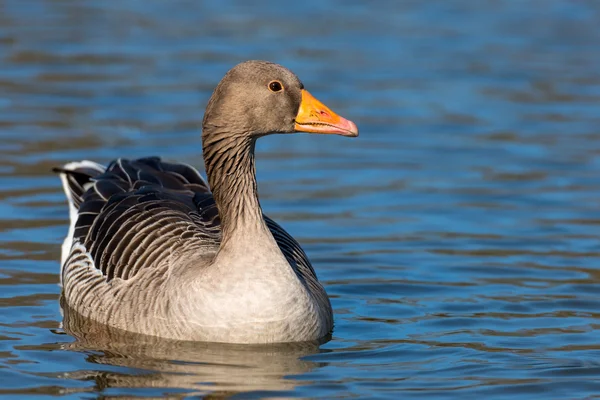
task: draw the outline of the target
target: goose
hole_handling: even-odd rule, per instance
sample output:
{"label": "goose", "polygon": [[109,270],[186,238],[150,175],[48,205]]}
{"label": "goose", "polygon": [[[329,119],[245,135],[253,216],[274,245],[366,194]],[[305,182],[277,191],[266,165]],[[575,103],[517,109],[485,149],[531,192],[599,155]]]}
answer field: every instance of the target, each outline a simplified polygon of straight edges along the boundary
{"label": "goose", "polygon": [[116,329],[176,340],[251,344],[314,341],[328,336],[334,327],[330,301],[307,256],[297,241],[279,225],[263,213],[258,199],[254,157],[256,139],[269,134],[303,132],[357,137],[359,131],[354,123],[336,114],[309,93],[295,74],[281,65],[263,61],[246,61],[230,69],[216,87],[207,105],[202,125],[202,143],[207,183],[197,170],[187,164],[162,161],[158,156],[131,160],[120,158],[104,166],[88,160],[72,162],[53,170],[59,174],[69,205],[71,224],[62,248],[61,273],[62,296],[68,308],[85,318]]}

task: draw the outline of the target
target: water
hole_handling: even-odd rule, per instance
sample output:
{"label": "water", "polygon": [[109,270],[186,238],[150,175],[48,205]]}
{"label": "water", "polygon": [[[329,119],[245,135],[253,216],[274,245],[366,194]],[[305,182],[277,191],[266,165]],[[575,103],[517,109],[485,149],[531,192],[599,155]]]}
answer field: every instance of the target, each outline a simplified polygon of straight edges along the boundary
{"label": "water", "polygon": [[[72,398],[205,395],[251,397],[340,397],[458,399],[477,398],[594,398],[600,391],[600,52],[600,4],[595,1],[528,0],[343,2],[309,0],[284,7],[276,1],[225,1],[213,6],[194,1],[0,0],[0,395],[59,395]],[[245,59],[270,59],[296,70],[311,93],[360,126],[361,136],[355,140],[317,135],[274,136],[259,140],[257,155],[259,187],[264,209],[302,243],[332,299],[336,321],[332,340],[322,345],[275,346],[271,348],[180,343],[115,336],[98,329],[87,335],[61,328],[58,279],[60,244],[67,230],[67,210],[58,179],[49,169],[71,160],[159,155],[201,166],[199,127],[209,93],[228,68]]]}

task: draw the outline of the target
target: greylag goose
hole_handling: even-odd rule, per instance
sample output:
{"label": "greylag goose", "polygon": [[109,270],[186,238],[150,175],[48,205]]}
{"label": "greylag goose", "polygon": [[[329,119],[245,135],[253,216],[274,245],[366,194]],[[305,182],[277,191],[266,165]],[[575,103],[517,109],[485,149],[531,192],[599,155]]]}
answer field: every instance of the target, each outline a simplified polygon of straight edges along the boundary
{"label": "greylag goose", "polygon": [[72,162],[54,170],[60,175],[69,203],[71,226],[62,248],[61,282],[64,299],[70,308],[84,317],[111,327],[148,335],[180,340],[239,343],[269,343],[319,340],[329,334],[333,327],[332,309],[328,297],[306,255],[296,240],[262,212],[257,193],[254,157],[255,139],[273,133],[308,132],[356,137],[359,131],[354,123],[337,115],[310,94],[295,74],[280,65],[262,61],[247,61],[232,68],[216,87],[207,105],[202,126],[203,153],[208,185],[194,168],[185,164],[164,162],[155,157],[133,160],[117,159],[106,167],[90,161]]}

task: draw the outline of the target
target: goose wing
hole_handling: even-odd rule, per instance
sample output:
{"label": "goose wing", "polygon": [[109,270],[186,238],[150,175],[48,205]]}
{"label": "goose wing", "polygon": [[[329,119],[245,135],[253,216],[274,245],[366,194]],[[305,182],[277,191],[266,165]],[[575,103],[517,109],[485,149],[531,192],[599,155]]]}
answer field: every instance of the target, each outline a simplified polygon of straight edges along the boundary
{"label": "goose wing", "polygon": [[71,243],[63,267],[63,275],[67,264],[83,247],[96,268],[109,281],[115,278],[129,279],[143,268],[151,268],[167,257],[171,250],[182,244],[190,246],[204,246],[207,252],[216,251],[220,238],[220,226],[217,208],[206,183],[195,169],[184,164],[166,163],[157,158],[146,158],[131,161],[123,159],[115,160],[102,172],[92,171],[81,168],[62,168],[57,171],[67,177],[62,179],[68,188],[67,194],[71,203],[78,211],[73,225]]}

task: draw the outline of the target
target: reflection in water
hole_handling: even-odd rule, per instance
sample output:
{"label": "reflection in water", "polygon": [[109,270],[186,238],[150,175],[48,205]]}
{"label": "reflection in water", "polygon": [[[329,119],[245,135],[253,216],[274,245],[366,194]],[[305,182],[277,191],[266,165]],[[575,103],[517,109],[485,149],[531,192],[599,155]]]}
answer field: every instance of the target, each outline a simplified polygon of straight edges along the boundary
{"label": "reflection in water", "polygon": [[82,370],[60,374],[63,378],[83,380],[95,380],[98,389],[113,388],[173,388],[193,390],[195,394],[211,393],[215,395],[254,391],[285,391],[294,389],[299,383],[288,376],[305,373],[324,365],[301,358],[319,352],[319,343],[313,342],[269,345],[237,345],[213,343],[174,341],[117,330],[85,318],[68,308],[61,297],[61,304],[64,315],[63,326],[65,332],[75,337],[76,341],[61,345],[65,349],[88,352],[87,360],[92,363],[131,368],[137,371]]}

